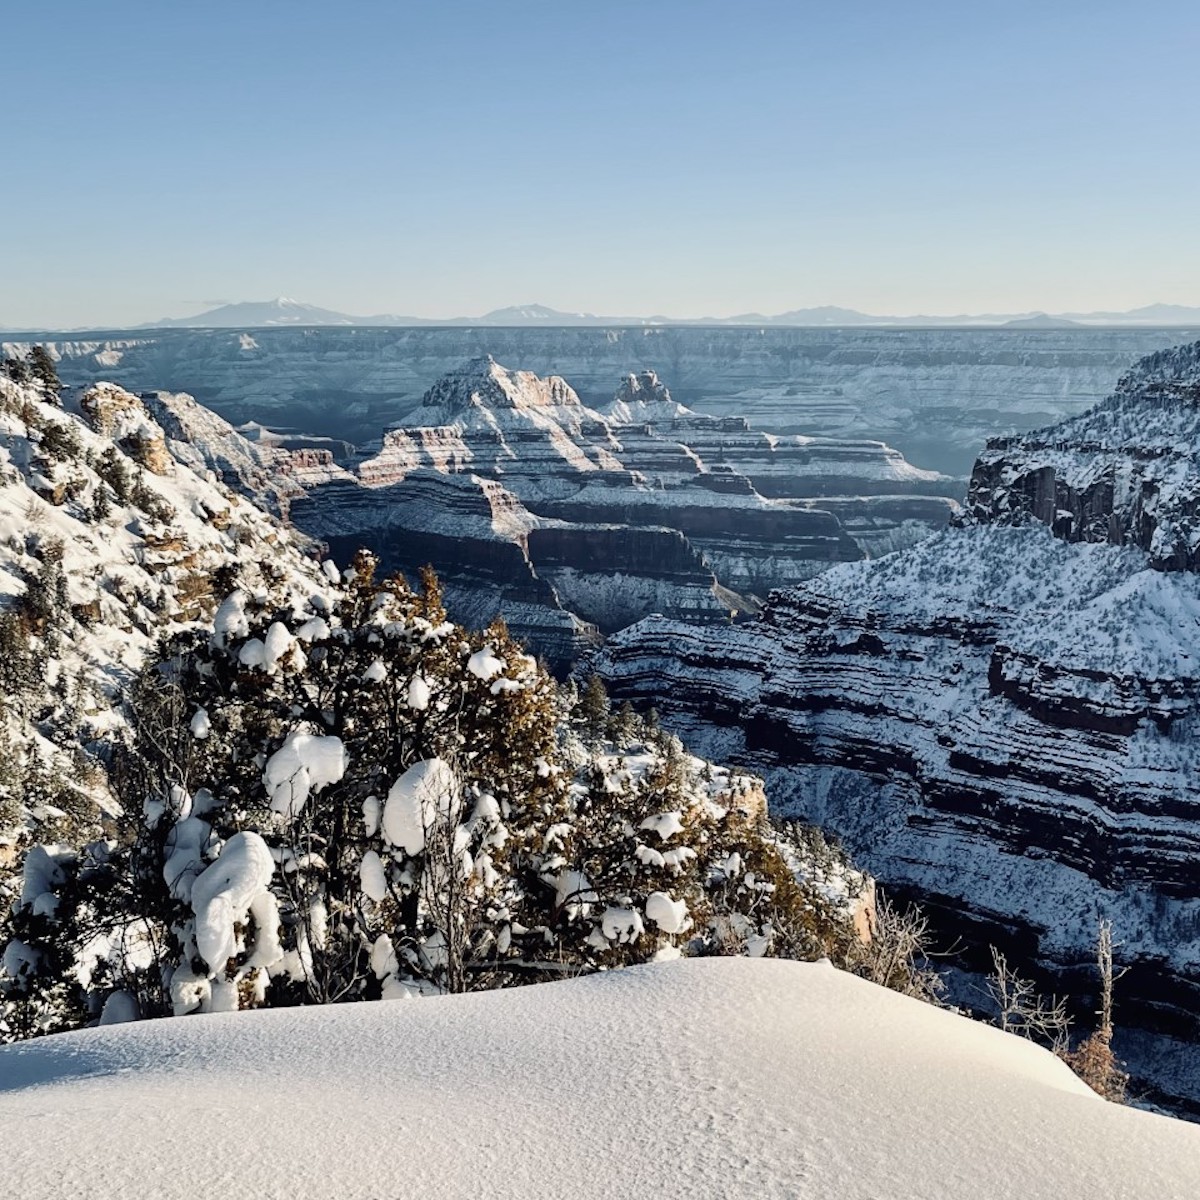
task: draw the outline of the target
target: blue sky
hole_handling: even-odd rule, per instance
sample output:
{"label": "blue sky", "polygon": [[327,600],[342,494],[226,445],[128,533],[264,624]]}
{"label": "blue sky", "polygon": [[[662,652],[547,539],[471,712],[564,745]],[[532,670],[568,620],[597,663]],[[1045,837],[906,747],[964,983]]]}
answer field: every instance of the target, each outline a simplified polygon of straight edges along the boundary
{"label": "blue sky", "polygon": [[1200,304],[1200,158],[1194,151],[1200,100],[1200,5],[1166,0],[858,3],[751,0],[494,0],[490,3],[115,0],[61,3],[7,5],[0,31],[6,179],[0,190],[0,325],[120,324],[197,312],[210,302],[286,295],[350,312],[453,316],[528,301],[609,314],[721,315],[832,303],[883,313],[1125,308],[1155,301]]}

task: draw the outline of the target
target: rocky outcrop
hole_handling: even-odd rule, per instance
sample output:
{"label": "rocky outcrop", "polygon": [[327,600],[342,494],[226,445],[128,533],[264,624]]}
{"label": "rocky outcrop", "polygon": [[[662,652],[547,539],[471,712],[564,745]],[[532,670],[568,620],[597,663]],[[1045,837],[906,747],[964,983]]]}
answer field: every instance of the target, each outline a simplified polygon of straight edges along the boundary
{"label": "rocky outcrop", "polygon": [[112,384],[101,383],[87,390],[79,399],[79,410],[95,432],[111,440],[153,474],[165,477],[173,472],[173,459],[168,451],[163,429],[151,420],[149,412],[139,399]]}
{"label": "rocky outcrop", "polygon": [[528,535],[529,555],[540,577],[550,581],[562,603],[608,635],[652,612],[673,612],[683,619],[706,622],[746,607],[746,600],[722,587],[692,544],[678,529],[648,525],[596,524],[542,521]]}
{"label": "rocky outcrop", "polygon": [[621,382],[611,402],[604,411],[605,415],[617,424],[628,425],[643,423],[657,423],[692,416],[691,410],[673,400],[669,390],[654,370],[645,370],[638,373],[627,374]]}
{"label": "rocky outcrop", "polygon": [[113,384],[101,383],[76,396],[68,396],[68,407],[77,410],[99,434],[111,438],[155,474],[170,475],[178,462],[199,474],[210,476],[277,516],[286,516],[290,500],[304,493],[299,481],[295,478],[290,454],[266,441],[250,441],[218,415],[205,408],[186,393],[142,392],[138,397]]}
{"label": "rocky outcrop", "polygon": [[1200,636],[1200,586],[1185,553],[1196,517],[1200,345],[1143,362],[1095,412],[1051,430],[989,447],[976,468],[965,523],[882,561],[849,563],[773,597],[758,621],[700,629],[654,617],[611,639],[597,661],[615,695],[655,704],[695,745],[766,772],[773,807],[822,823],[891,888],[923,899],[965,948],[963,964],[982,967],[986,943],[1002,944],[1025,968],[1075,993],[1085,1015],[1093,985],[1088,965],[1098,917],[1112,919],[1129,972],[1120,984],[1120,1045],[1145,1088],[1200,1113],[1200,1080],[1169,1047],[1200,1040]]}
{"label": "rocky outcrop", "polygon": [[1199,343],[1150,357],[1120,381],[1114,396],[1087,414],[1065,424],[1020,437],[992,440],[975,466],[968,495],[967,519],[1015,524],[1030,519],[1047,524],[1064,540],[1138,546],[1147,553],[1154,567],[1165,570],[1200,569],[1200,381],[1200,347]]}
{"label": "rocky outcrop", "polygon": [[1105,397],[1115,378],[1164,341],[1163,332],[1146,329],[1027,330],[640,326],[635,328],[268,328],[252,330],[159,330],[106,335],[36,338],[54,343],[60,376],[73,384],[120,376],[130,387],[184,389],[237,424],[250,420],[364,442],[395,421],[423,423],[412,415],[429,387],[468,358],[487,353],[540,374],[568,378],[586,405],[603,407],[612,398],[613,382],[626,374],[653,371],[671,384],[677,401],[713,415],[742,417],[773,432],[884,440],[923,465],[964,475],[987,436],[1028,429],[1075,415]]}

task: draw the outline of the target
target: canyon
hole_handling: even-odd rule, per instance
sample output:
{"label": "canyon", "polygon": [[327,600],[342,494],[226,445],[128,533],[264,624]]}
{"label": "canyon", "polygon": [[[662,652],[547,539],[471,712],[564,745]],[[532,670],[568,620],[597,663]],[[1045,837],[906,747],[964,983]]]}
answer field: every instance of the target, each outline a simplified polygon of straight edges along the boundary
{"label": "canyon", "polygon": [[654,616],[611,638],[594,662],[615,696],[655,705],[692,746],[764,772],[773,807],[821,824],[898,895],[921,900],[968,973],[986,968],[988,944],[1000,946],[1046,986],[1074,993],[1085,1020],[1096,988],[1091,954],[1099,918],[1113,921],[1126,974],[1118,985],[1118,1042],[1142,1095],[1200,1113],[1200,1077],[1193,1048],[1200,1031],[1200,594],[1195,571],[1200,540],[1200,343],[1146,357],[1094,410],[1052,427],[991,441],[975,464],[964,512],[951,528],[888,558],[844,564],[773,596],[757,620],[731,627],[699,627]]}
{"label": "canyon", "polygon": [[381,428],[410,417],[431,385],[466,360],[486,354],[519,368],[567,378],[586,405],[604,405],[621,375],[651,370],[670,383],[677,400],[709,415],[736,415],[767,431],[884,440],[919,465],[958,475],[969,471],[977,448],[990,436],[1035,428],[1080,413],[1105,396],[1113,379],[1160,346],[1200,336],[1200,330],[1110,329],[977,329],[791,328],[764,326],[459,327],[389,328],[310,326],[226,329],[173,329],[24,335],[3,347],[10,354],[33,341],[51,343],[63,380],[77,385],[118,378],[127,388],[186,391],[236,424],[254,421],[361,443],[378,437]]}
{"label": "canyon", "polygon": [[604,412],[587,407],[563,378],[511,370],[485,356],[447,374],[430,388],[408,423],[385,434],[377,453],[344,467],[328,452],[305,450],[291,454],[292,476],[305,490],[289,503],[293,522],[342,557],[364,544],[379,555],[385,568],[411,573],[432,562],[446,586],[449,608],[462,619],[480,624],[502,615],[514,631],[557,667],[565,668],[601,638],[652,612],[693,621],[723,621],[758,610],[771,589],[807,578],[836,562],[852,561],[910,544],[945,524],[958,509],[955,480],[914,467],[883,443],[780,435],[753,430],[740,418],[699,415],[675,401],[653,371],[625,377]]}

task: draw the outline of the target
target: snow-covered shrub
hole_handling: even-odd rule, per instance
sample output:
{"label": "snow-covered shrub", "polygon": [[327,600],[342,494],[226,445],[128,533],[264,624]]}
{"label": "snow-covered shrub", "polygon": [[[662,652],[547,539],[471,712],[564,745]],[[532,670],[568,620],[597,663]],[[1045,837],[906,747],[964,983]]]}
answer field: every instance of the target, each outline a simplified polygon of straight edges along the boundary
{"label": "snow-covered shrub", "polygon": [[499,986],[689,953],[748,953],[848,959],[853,886],[835,896],[807,853],[769,826],[760,782],[688,756],[677,739],[623,710],[606,741],[500,623],[469,633],[447,619],[431,572],[415,590],[399,577],[377,582],[371,557],[362,553],[344,577],[331,569],[313,592],[234,589],[220,604],[210,625],[177,632],[162,645],[129,693],[132,734],[113,759],[113,784],[124,811],[108,838],[55,852],[56,870],[28,875],[6,936],[12,949],[0,986],[28,1006],[16,1032],[35,1032],[98,1019],[114,994],[112,1013],[150,1015],[409,995],[417,991]]}
{"label": "snow-covered shrub", "polygon": [[[323,1001],[395,993],[408,983],[460,989],[523,954],[524,941],[545,943],[544,920],[534,918],[548,846],[542,830],[562,826],[567,810],[567,788],[558,773],[538,769],[555,755],[554,684],[499,626],[471,635],[446,620],[433,576],[417,591],[398,578],[377,585],[369,557],[359,556],[348,585],[317,596],[303,612],[268,609],[236,591],[219,608],[212,633],[177,639],[140,683],[134,702],[139,739],[122,761],[122,799],[132,816],[127,833],[143,911],[163,932],[171,977],[160,1003],[176,1011],[263,1002]],[[198,904],[196,892],[243,832],[261,839],[274,868],[264,877],[259,854],[223,902]]]}
{"label": "snow-covered shrub", "polygon": [[848,963],[854,936],[851,913],[866,880],[860,875],[847,876],[841,896],[822,886],[816,861],[768,821],[761,781],[719,768],[686,753],[677,738],[625,716],[624,746],[607,743],[575,752],[583,760],[573,787],[574,857],[565,863],[561,902],[569,917],[583,929],[583,960],[594,966],[613,966],[682,953],[770,955],[810,959],[826,956]]}

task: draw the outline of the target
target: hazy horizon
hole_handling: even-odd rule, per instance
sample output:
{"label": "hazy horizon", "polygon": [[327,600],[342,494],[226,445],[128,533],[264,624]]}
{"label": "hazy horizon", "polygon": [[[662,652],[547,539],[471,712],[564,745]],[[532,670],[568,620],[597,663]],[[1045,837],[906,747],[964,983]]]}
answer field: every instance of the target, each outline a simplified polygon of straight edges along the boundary
{"label": "hazy horizon", "polygon": [[[263,300],[208,300],[200,311],[166,314],[153,320],[132,323],[96,322],[73,326],[59,325],[13,324],[0,325],[0,332],[22,333],[127,330],[185,327],[188,320],[227,308],[241,309],[275,305],[289,305],[361,319],[372,324],[386,324],[377,318],[393,316],[400,327],[410,320],[424,324],[467,325],[474,323],[490,323],[488,318],[535,309],[548,309],[566,318],[579,318],[592,322],[652,322],[668,325],[734,324],[740,318],[763,317],[769,322],[793,312],[819,312],[824,309],[855,314],[861,319],[850,326],[878,321],[885,327],[921,327],[919,323],[927,320],[931,325],[952,325],[957,317],[970,327],[1002,328],[1006,321],[1028,317],[1069,317],[1063,327],[1069,327],[1071,317],[1092,317],[1092,322],[1080,321],[1079,329],[1105,328],[1104,316],[1125,317],[1143,310],[1173,307],[1156,303],[1135,306],[1132,310],[1093,309],[1086,313],[1052,313],[1040,308],[1010,313],[870,313],[854,305],[813,305],[778,313],[765,312],[761,308],[738,312],[698,314],[619,312],[601,312],[594,309],[564,309],[534,301],[524,304],[511,304],[486,312],[453,312],[424,317],[411,313],[377,313],[360,310],[345,312],[297,298],[281,296]],[[1172,320],[1142,317],[1112,324],[1116,328],[1191,326],[1200,322],[1200,304],[1177,306],[1191,311]],[[810,323],[797,322],[795,327],[837,326],[837,320],[823,320]],[[324,323],[320,320],[278,322],[280,326]],[[540,322],[515,316],[514,323],[534,325]],[[775,327],[790,327],[786,320]],[[241,323],[253,325],[242,316]]]}
{"label": "hazy horizon", "polygon": [[442,319],[483,313],[531,299],[563,311],[693,318],[833,305],[881,315],[1121,311],[1156,303],[1198,304],[1200,241],[1193,236],[1200,177],[1190,146],[1200,12],[1178,0],[1156,0],[1134,11],[1114,0],[1046,6],[1019,0],[998,12],[931,0],[913,11],[869,1],[849,11],[758,0],[734,8],[706,0],[596,6],[451,4],[416,8],[368,0],[338,13],[317,2],[171,6],[124,0],[100,7],[74,0],[7,13],[10,59],[1,85],[14,181],[0,202],[9,234],[0,293],[0,326],[30,328],[117,327],[198,313],[218,302],[286,295],[342,312]]}

